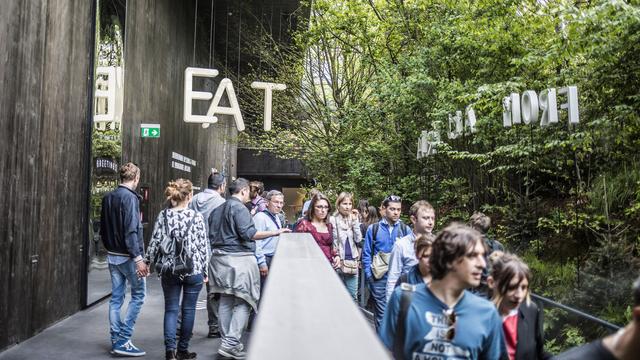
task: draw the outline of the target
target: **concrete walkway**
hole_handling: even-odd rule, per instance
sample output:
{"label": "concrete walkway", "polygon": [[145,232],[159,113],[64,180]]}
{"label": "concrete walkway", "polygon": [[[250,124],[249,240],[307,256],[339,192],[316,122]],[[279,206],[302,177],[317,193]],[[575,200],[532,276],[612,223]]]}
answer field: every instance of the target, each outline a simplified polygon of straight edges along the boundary
{"label": "concrete walkway", "polygon": [[[115,359],[109,354],[110,348],[108,314],[108,299],[86,310],[79,312],[64,320],[48,328],[39,334],[0,353],[0,360],[27,359]],[[133,341],[135,345],[147,352],[145,359],[164,359],[165,354],[163,332],[164,301],[160,282],[157,276],[153,275],[147,278],[147,294],[144,305],[135,326]],[[208,332],[206,307],[204,303],[205,295],[204,286],[198,304],[193,336],[190,343],[190,351],[198,352],[198,359],[218,359],[217,350],[220,344],[220,339],[210,339],[206,337]],[[128,303],[129,298],[128,293],[124,304]]]}

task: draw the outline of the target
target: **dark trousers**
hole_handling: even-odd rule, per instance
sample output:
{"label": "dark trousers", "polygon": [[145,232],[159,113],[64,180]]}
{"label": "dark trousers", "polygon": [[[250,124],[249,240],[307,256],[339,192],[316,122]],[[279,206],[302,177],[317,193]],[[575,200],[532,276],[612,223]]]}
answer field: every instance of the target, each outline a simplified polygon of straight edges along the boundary
{"label": "dark trousers", "polygon": [[[187,351],[194,324],[196,303],[199,293],[202,288],[203,278],[202,274],[187,276],[183,278],[171,274],[167,275],[163,275],[161,279],[165,302],[164,325],[164,334],[166,350],[174,350]],[[176,347],[176,337],[177,317],[181,309],[182,321],[180,332],[180,339]],[[180,307],[180,300],[182,294],[182,304]]]}

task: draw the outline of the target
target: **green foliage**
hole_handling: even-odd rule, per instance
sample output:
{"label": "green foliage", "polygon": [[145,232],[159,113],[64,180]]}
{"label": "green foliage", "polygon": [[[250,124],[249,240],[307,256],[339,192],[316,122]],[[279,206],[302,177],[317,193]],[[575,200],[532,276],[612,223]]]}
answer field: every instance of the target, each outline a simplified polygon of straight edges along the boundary
{"label": "green foliage", "polygon": [[[625,289],[631,276],[621,277],[618,285],[610,283],[624,268],[629,275],[637,274],[640,245],[640,73],[640,5],[619,0],[583,2],[556,1],[398,1],[315,0],[309,25],[302,23],[291,48],[260,48],[272,70],[273,80],[289,85],[274,104],[274,132],[257,134],[246,141],[270,150],[284,158],[299,157],[323,189],[349,190],[376,203],[389,193],[397,193],[410,202],[424,197],[435,205],[439,228],[454,220],[466,221],[471,213],[480,209],[493,218],[492,235],[525,257],[535,273],[533,290],[622,325],[629,302]],[[543,128],[538,124],[502,127],[502,100],[508,93],[571,86],[579,88],[580,124],[568,126],[566,111],[560,110],[560,122]],[[553,309],[548,324],[551,349],[562,349],[602,334],[602,330],[584,331],[595,326],[577,321],[565,327],[567,316]],[[470,105],[476,110],[478,131],[448,140],[448,116]],[[437,154],[416,160],[417,140],[423,130],[438,132]]]}

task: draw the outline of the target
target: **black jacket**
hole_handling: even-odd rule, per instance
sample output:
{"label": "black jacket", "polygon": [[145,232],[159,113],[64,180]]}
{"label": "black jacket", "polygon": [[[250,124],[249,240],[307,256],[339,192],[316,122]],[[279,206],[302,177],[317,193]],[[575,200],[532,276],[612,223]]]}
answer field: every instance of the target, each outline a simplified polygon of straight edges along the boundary
{"label": "black jacket", "polygon": [[243,203],[238,199],[232,196],[226,202],[214,209],[209,218],[209,228],[208,235],[212,250],[219,250],[230,253],[255,253],[255,241],[251,240],[257,231],[250,213]]}
{"label": "black jacket", "polygon": [[144,255],[144,248],[142,226],[140,219],[139,203],[140,199],[138,194],[121,184],[117,189],[105,195],[102,201],[100,228],[100,232],[103,243],[109,254],[114,255],[128,256],[132,258]]}
{"label": "black jacket", "polygon": [[541,310],[532,302],[528,305],[524,302],[519,306],[518,316],[517,331],[516,360],[531,360],[550,359],[552,356],[544,351],[544,342],[542,326],[542,317]]}

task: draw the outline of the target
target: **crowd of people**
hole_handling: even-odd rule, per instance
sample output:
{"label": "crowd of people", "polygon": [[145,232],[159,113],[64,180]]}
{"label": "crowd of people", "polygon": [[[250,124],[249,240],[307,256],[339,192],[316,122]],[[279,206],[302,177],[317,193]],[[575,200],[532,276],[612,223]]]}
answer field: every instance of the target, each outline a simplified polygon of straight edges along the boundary
{"label": "crowd of people", "polygon": [[[482,213],[475,213],[467,224],[453,223],[434,234],[436,220],[434,207],[425,200],[416,201],[409,208],[410,225],[401,221],[402,199],[393,195],[386,197],[378,208],[362,200],[355,206],[354,195],[341,192],[333,206],[328,197],[314,189],[303,207],[302,216],[289,227],[283,211],[284,196],[278,189],[265,192],[262,183],[238,178],[227,185],[223,175],[214,170],[209,177],[207,188],[194,196],[191,181],[183,179],[171,180],[165,190],[167,205],[157,216],[148,248],[145,253],[139,214],[139,199],[135,191],[140,178],[140,170],[130,162],[120,168],[121,185],[103,199],[101,221],[102,237],[107,251],[112,287],[109,315],[112,353],[121,356],[142,356],[146,353],[131,342],[133,328],[145,297],[145,278],[153,268],[160,277],[165,301],[164,340],[167,360],[196,358],[197,354],[188,350],[194,325],[196,301],[206,283],[209,337],[221,337],[218,355],[241,360],[246,356],[242,337],[258,309],[260,299],[278,243],[280,234],[293,231],[310,233],[354,300],[368,295],[374,316],[374,326],[382,342],[396,359],[548,359],[552,356],[545,352],[541,311],[530,298],[531,270],[519,257],[504,251],[503,245],[487,236],[492,220]],[[560,355],[559,359],[630,359],[640,353],[640,284],[636,282],[632,322],[615,335]],[[121,314],[127,282],[131,287],[131,300],[123,320]]]}

